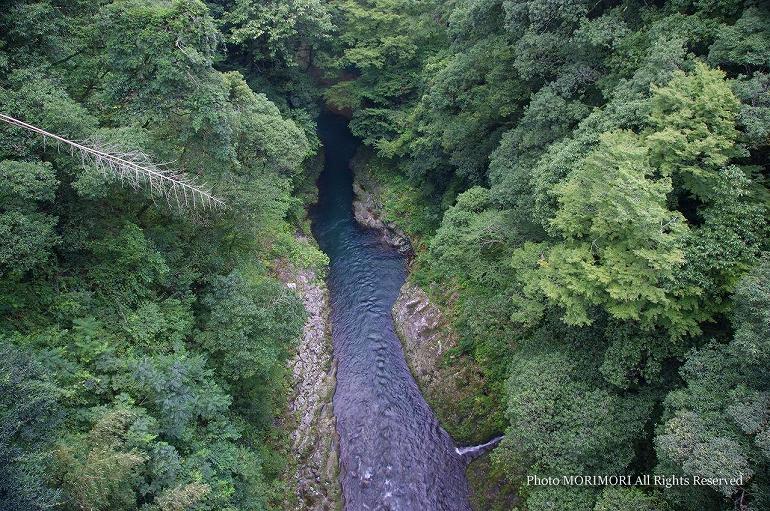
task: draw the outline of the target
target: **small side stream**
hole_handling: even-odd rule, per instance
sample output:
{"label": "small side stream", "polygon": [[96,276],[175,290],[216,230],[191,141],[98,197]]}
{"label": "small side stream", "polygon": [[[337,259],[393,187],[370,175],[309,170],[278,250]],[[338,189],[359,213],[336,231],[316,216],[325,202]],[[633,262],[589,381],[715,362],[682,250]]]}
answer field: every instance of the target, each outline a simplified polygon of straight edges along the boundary
{"label": "small side stream", "polygon": [[333,401],[340,441],[340,475],[346,510],[470,511],[468,484],[465,475],[467,458],[462,455],[447,432],[440,426],[413,379],[404,358],[401,345],[392,325],[391,308],[406,277],[405,257],[381,242],[377,234],[358,225],[352,214],[352,177],[348,164],[359,143],[349,132],[345,118],[326,113],[319,118],[319,132],[326,151],[325,166],[319,181],[319,203],[311,213],[315,238],[331,260],[328,282],[330,292],[334,353],[337,366],[337,386]]}

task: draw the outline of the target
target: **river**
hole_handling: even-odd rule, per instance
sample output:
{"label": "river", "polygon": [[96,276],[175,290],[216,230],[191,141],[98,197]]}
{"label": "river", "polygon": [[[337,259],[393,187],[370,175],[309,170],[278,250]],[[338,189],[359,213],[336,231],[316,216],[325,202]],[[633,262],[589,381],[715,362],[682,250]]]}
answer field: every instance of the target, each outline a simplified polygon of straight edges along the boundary
{"label": "river", "polygon": [[397,251],[382,243],[377,233],[361,227],[352,215],[352,176],[348,164],[358,145],[342,117],[326,113],[319,118],[318,129],[325,148],[325,167],[319,179],[319,202],[311,212],[314,234],[321,248],[330,258],[329,285],[335,362],[337,366],[337,385],[333,400],[340,446],[340,479],[347,511],[377,510],[410,511],[470,511],[468,484],[465,475],[465,462],[458,453],[452,439],[439,423],[421,394],[405,362],[400,342],[393,328],[391,309],[406,276],[406,260]]}

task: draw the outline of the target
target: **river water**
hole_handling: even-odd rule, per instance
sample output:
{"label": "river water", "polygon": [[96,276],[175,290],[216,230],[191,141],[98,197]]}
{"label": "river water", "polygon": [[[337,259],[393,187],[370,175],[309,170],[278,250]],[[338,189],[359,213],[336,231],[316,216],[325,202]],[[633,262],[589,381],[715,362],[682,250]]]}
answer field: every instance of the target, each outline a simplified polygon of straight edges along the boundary
{"label": "river water", "polygon": [[340,475],[346,510],[461,511],[470,510],[465,464],[449,434],[441,428],[413,379],[404,358],[400,342],[393,329],[391,309],[406,276],[406,260],[397,251],[382,243],[377,233],[362,227],[354,220],[352,212],[352,177],[348,164],[359,143],[349,132],[345,118],[326,113],[318,119],[319,133],[326,151],[325,166],[319,180],[319,203],[311,213],[314,234],[321,248],[330,258],[329,285],[334,351],[337,368],[337,385],[333,401],[340,441]]}

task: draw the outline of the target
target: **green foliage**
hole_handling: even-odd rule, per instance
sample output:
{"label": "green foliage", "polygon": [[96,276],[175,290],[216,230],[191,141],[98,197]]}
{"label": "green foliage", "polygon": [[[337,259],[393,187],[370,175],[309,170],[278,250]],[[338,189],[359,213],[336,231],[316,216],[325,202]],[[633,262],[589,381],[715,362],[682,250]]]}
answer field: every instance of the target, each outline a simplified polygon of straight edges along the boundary
{"label": "green foliage", "polygon": [[668,508],[665,502],[659,495],[646,493],[638,488],[614,487],[608,487],[603,490],[601,494],[597,499],[593,511],[666,511]]}
{"label": "green foliage", "polygon": [[[253,0],[210,0],[206,2],[224,37],[228,57],[220,66],[239,71],[248,77],[249,84],[252,89],[261,91],[300,127],[311,142],[313,149],[317,149],[320,143],[316,134],[314,118],[318,113],[318,102],[321,96],[321,90],[311,71],[316,69],[318,57],[324,49],[333,42],[332,34],[334,30],[333,10],[330,4],[319,0],[274,0],[269,1]],[[303,183],[314,185],[314,178],[310,174],[303,176]]]}
{"label": "green foliage", "polygon": [[764,146],[770,145],[770,76],[766,73],[757,72],[750,78],[733,81],[733,88],[735,93],[741,100],[741,108],[738,120],[743,127],[743,136],[749,146],[754,149]]}
{"label": "green foliage", "polygon": [[[713,418],[687,416],[687,399],[701,394],[697,357],[714,366],[713,376],[740,372],[754,363],[725,352],[736,287],[758,264],[759,254],[769,248],[767,170],[769,119],[768,7],[762,2],[669,0],[661,2],[613,2],[524,0],[466,0],[438,5],[421,1],[406,8],[399,2],[339,2],[345,17],[336,62],[351,74],[328,90],[327,101],[352,109],[354,131],[385,161],[378,166],[398,169],[412,188],[384,205],[407,225],[427,204],[444,210],[439,225],[420,238],[427,250],[417,253],[413,278],[445,308],[460,336],[460,350],[481,366],[485,380],[483,398],[510,422],[504,443],[494,457],[497,474],[504,472],[519,485],[523,509],[728,509],[767,508],[764,479],[743,490],[721,488],[690,490],[535,488],[522,485],[524,474],[547,470],[554,474],[583,470],[650,473],[660,457],[660,473],[675,469],[686,474],[746,471],[764,475],[764,459],[757,465],[759,445],[708,425],[729,415],[715,391],[703,394],[702,406],[716,406]],[[399,181],[385,172],[372,174],[387,189],[399,189]],[[759,420],[747,404],[740,421]],[[420,24],[428,12],[443,28]],[[745,401],[758,410],[763,406],[754,394]]]}
{"label": "green foliage", "polygon": [[709,70],[704,64],[696,63],[694,73],[675,72],[671,81],[665,87],[652,87],[650,123],[655,131],[646,138],[652,152],[652,162],[664,176],[673,175],[685,190],[699,199],[708,201],[714,178],[719,168],[724,166],[732,158],[742,155],[741,147],[736,145],[738,134],[735,125],[739,102],[724,79],[724,74],[716,70]]}
{"label": "green foliage", "polygon": [[57,182],[50,165],[44,163],[38,164],[5,160],[0,163],[0,203],[0,235],[5,241],[0,252],[0,276],[10,275],[18,277],[33,269],[39,269],[50,260],[52,247],[59,242],[59,238],[53,229],[57,219],[52,215],[36,211],[36,204],[53,201]]}
{"label": "green foliage", "polygon": [[[234,34],[199,1],[42,2],[11,2],[0,17],[0,110],[74,140],[94,139],[119,150],[137,149],[200,178],[227,199],[227,210],[203,217],[183,215],[153,202],[149,194],[120,186],[66,152],[22,130],[0,126],[0,232],[5,240],[0,253],[0,508],[26,510],[268,510],[285,500],[275,418],[284,411],[285,363],[301,331],[304,315],[301,302],[270,275],[268,262],[280,257],[323,266],[324,256],[293,237],[296,229],[286,218],[303,203],[292,195],[294,186],[314,177],[303,168],[314,148],[309,117],[254,91],[240,72],[217,70],[225,64],[223,40],[235,44]],[[267,59],[291,53],[303,27],[329,24],[316,18],[320,4],[295,19],[294,33],[274,33]],[[250,15],[248,2],[240,2],[230,19]],[[274,2],[274,22],[294,3]],[[252,36],[239,31],[239,45]]]}
{"label": "green foliage", "polygon": [[743,12],[738,20],[732,25],[724,27],[720,32],[718,37],[709,50],[708,59],[710,64],[737,67],[759,69],[767,69],[770,65],[768,53],[770,46],[770,31],[768,27],[770,20],[766,11],[754,7],[750,7]]}
{"label": "green foliage", "polygon": [[226,28],[230,41],[247,47],[250,55],[272,65],[278,62],[293,62],[294,53],[305,38],[310,41],[322,38],[332,29],[331,17],[327,7],[318,0],[300,2],[295,0],[287,1],[256,2],[252,0],[236,0],[230,9],[222,13],[222,21]]}
{"label": "green foliage", "polygon": [[766,256],[760,265],[738,284],[735,297],[736,307],[733,316],[734,336],[727,344],[713,342],[689,354],[680,372],[686,386],[668,394],[664,419],[658,429],[655,445],[663,470],[676,470],[686,475],[731,478],[743,474],[743,485],[726,483],[712,485],[714,489],[729,498],[740,498],[744,493],[751,496],[752,506],[759,510],[769,504],[767,465],[770,460],[767,440],[768,436],[767,403],[770,382],[765,369],[770,352],[768,344],[768,316],[770,309],[770,265]]}
{"label": "green foliage", "polygon": [[[767,271],[768,229],[767,163],[770,127],[768,8],[763,3],[728,0],[625,1],[465,0],[453,2],[385,0],[298,1],[290,0],[61,2],[44,0],[9,2],[0,18],[0,110],[72,139],[95,139],[120,148],[137,148],[209,182],[231,207],[202,222],[155,207],[149,195],[125,189],[26,132],[0,127],[0,336],[0,420],[0,435],[0,506],[21,509],[262,510],[282,503],[271,430],[284,392],[285,361],[303,322],[301,303],[270,276],[268,262],[277,258],[323,267],[326,257],[295,238],[307,202],[318,170],[313,119],[324,82],[326,102],[351,112],[351,129],[377,154],[365,164],[380,190],[386,216],[418,238],[414,277],[442,304],[460,336],[459,350],[480,366],[483,377],[473,403],[484,426],[507,431],[489,472],[515,482],[528,510],[690,509],[769,508],[768,490]],[[692,475],[745,475],[743,483],[680,489],[525,487],[525,474],[652,472]]]}
{"label": "green foliage", "polygon": [[[357,0],[343,0],[335,4],[337,15],[341,17],[339,40],[341,51],[339,57],[330,62],[334,69],[353,67],[361,75],[352,81],[343,81],[330,87],[325,96],[340,108],[366,106],[360,115],[364,117],[369,115],[368,109],[378,105],[393,106],[392,100],[400,101],[415,91],[419,74],[419,64],[431,47],[434,39],[442,35],[432,15],[437,5],[433,2],[411,2],[400,0],[376,0],[372,2],[361,2]],[[355,134],[356,122],[352,125]]]}
{"label": "green foliage", "polygon": [[[731,290],[738,276],[750,266],[764,230],[760,218],[765,208],[752,195],[751,184],[737,167],[721,168],[740,153],[735,122],[738,103],[721,74],[696,63],[694,74],[675,73],[668,86],[653,89],[649,121],[654,130],[642,137],[630,132],[604,132],[596,145],[553,190],[558,208],[547,226],[558,243],[544,249],[535,269],[530,259],[516,255],[513,262],[518,271],[527,274],[527,295],[542,293],[549,302],[564,307],[566,323],[579,325],[590,323],[589,308],[600,305],[615,318],[639,322],[644,328],[663,327],[675,337],[699,331],[699,324],[720,309],[714,306]],[[702,224],[692,229],[681,212],[669,210],[673,193],[691,194],[705,203],[697,210]],[[718,263],[705,253],[716,246],[732,248]],[[690,200],[684,195],[679,205]],[[533,291],[532,280],[538,282]],[[675,191],[672,180],[679,186]]]}
{"label": "green foliage", "polygon": [[61,419],[58,400],[59,394],[55,383],[46,374],[43,367],[25,351],[21,351],[4,338],[0,342],[0,504],[3,508],[24,511],[51,508],[58,500],[61,494],[49,485],[45,472],[50,464],[50,448],[48,444],[53,438]]}
{"label": "green foliage", "polygon": [[147,460],[133,444],[142,442],[142,438],[137,438],[137,423],[140,419],[139,414],[131,410],[117,409],[108,412],[99,418],[87,435],[80,435],[70,440],[56,452],[57,466],[61,471],[61,486],[71,500],[74,508],[85,509],[109,509],[124,510],[137,508],[134,486],[138,485],[140,469]]}
{"label": "green foliage", "polygon": [[383,219],[396,225],[408,235],[413,248],[418,252],[427,248],[423,240],[427,239],[435,233],[442,215],[440,205],[426,201],[420,190],[415,188],[408,178],[399,172],[392,162],[363,150],[350,164],[357,180],[370,192],[376,196],[374,200],[382,211]]}
{"label": "green foliage", "polygon": [[560,207],[552,222],[552,230],[566,241],[551,249],[540,263],[541,284],[545,297],[565,308],[565,322],[578,325],[589,323],[588,308],[602,304],[611,315],[620,319],[638,321],[645,325],[656,324],[661,316],[669,323],[685,330],[690,327],[673,304],[672,296],[665,289],[683,262],[682,239],[687,231],[682,215],[666,208],[666,196],[671,190],[670,179],[651,179],[654,170],[648,164],[646,149],[632,133],[618,132],[603,135],[596,148],[554,192],[558,197]]}
{"label": "green foliage", "polygon": [[559,487],[547,487],[534,491],[527,499],[527,509],[533,511],[550,511],[554,510],[575,511],[590,509],[595,497],[596,490],[589,488],[579,488],[575,489]]}
{"label": "green foliage", "polygon": [[160,284],[169,273],[169,269],[162,256],[158,251],[153,249],[142,231],[137,225],[128,223],[116,234],[109,234],[101,239],[94,240],[90,245],[94,263],[87,270],[87,278],[90,282],[90,287],[100,298],[122,305],[129,304],[133,301],[151,296],[154,285]]}
{"label": "green foliage", "polygon": [[[650,415],[652,402],[643,392],[634,396],[618,394],[595,377],[597,360],[593,353],[599,348],[590,346],[592,331],[563,329],[559,331],[558,329],[540,332],[531,343],[533,348],[521,350],[523,356],[512,362],[507,415],[510,420],[506,441],[520,451],[517,456],[532,459],[531,473],[557,476],[573,474],[621,474],[634,458],[633,441],[641,432]],[[543,338],[552,335],[559,335],[561,339],[550,341]]]}
{"label": "green foliage", "polygon": [[226,276],[219,277],[210,284],[209,290],[201,302],[210,310],[207,320],[207,329],[199,335],[199,340],[206,351],[211,354],[221,369],[221,375],[230,381],[253,378],[268,379],[286,357],[289,348],[288,341],[298,338],[304,321],[304,310],[298,298],[286,290],[278,282],[261,278],[257,280],[239,272],[234,272]]}
{"label": "green foliage", "polygon": [[533,167],[551,143],[564,137],[589,111],[588,107],[580,101],[568,100],[560,95],[552,88],[543,88],[532,96],[515,128],[504,133],[498,146],[490,156],[489,171],[490,181],[496,190],[496,199],[511,208],[520,228],[532,231],[530,236],[542,236],[542,227],[532,218],[531,213],[535,206],[535,197],[529,191]]}

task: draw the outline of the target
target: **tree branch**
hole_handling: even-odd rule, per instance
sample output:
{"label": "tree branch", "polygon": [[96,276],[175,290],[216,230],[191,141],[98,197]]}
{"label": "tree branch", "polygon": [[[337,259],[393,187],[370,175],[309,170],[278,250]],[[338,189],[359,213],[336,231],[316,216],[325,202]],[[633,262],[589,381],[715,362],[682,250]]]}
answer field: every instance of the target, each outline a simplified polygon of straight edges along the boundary
{"label": "tree branch", "polygon": [[163,197],[168,203],[181,209],[188,208],[219,209],[224,207],[225,203],[205,188],[196,184],[193,180],[183,174],[167,170],[151,162],[147,155],[138,151],[128,152],[119,152],[113,148],[105,147],[94,141],[81,144],[49,132],[4,114],[0,114],[0,120],[9,124],[41,135],[45,140],[51,139],[57,142],[57,147],[61,144],[68,146],[72,155],[78,154],[82,165],[92,164],[106,176],[110,175],[138,190],[142,187],[149,188],[151,195]]}

